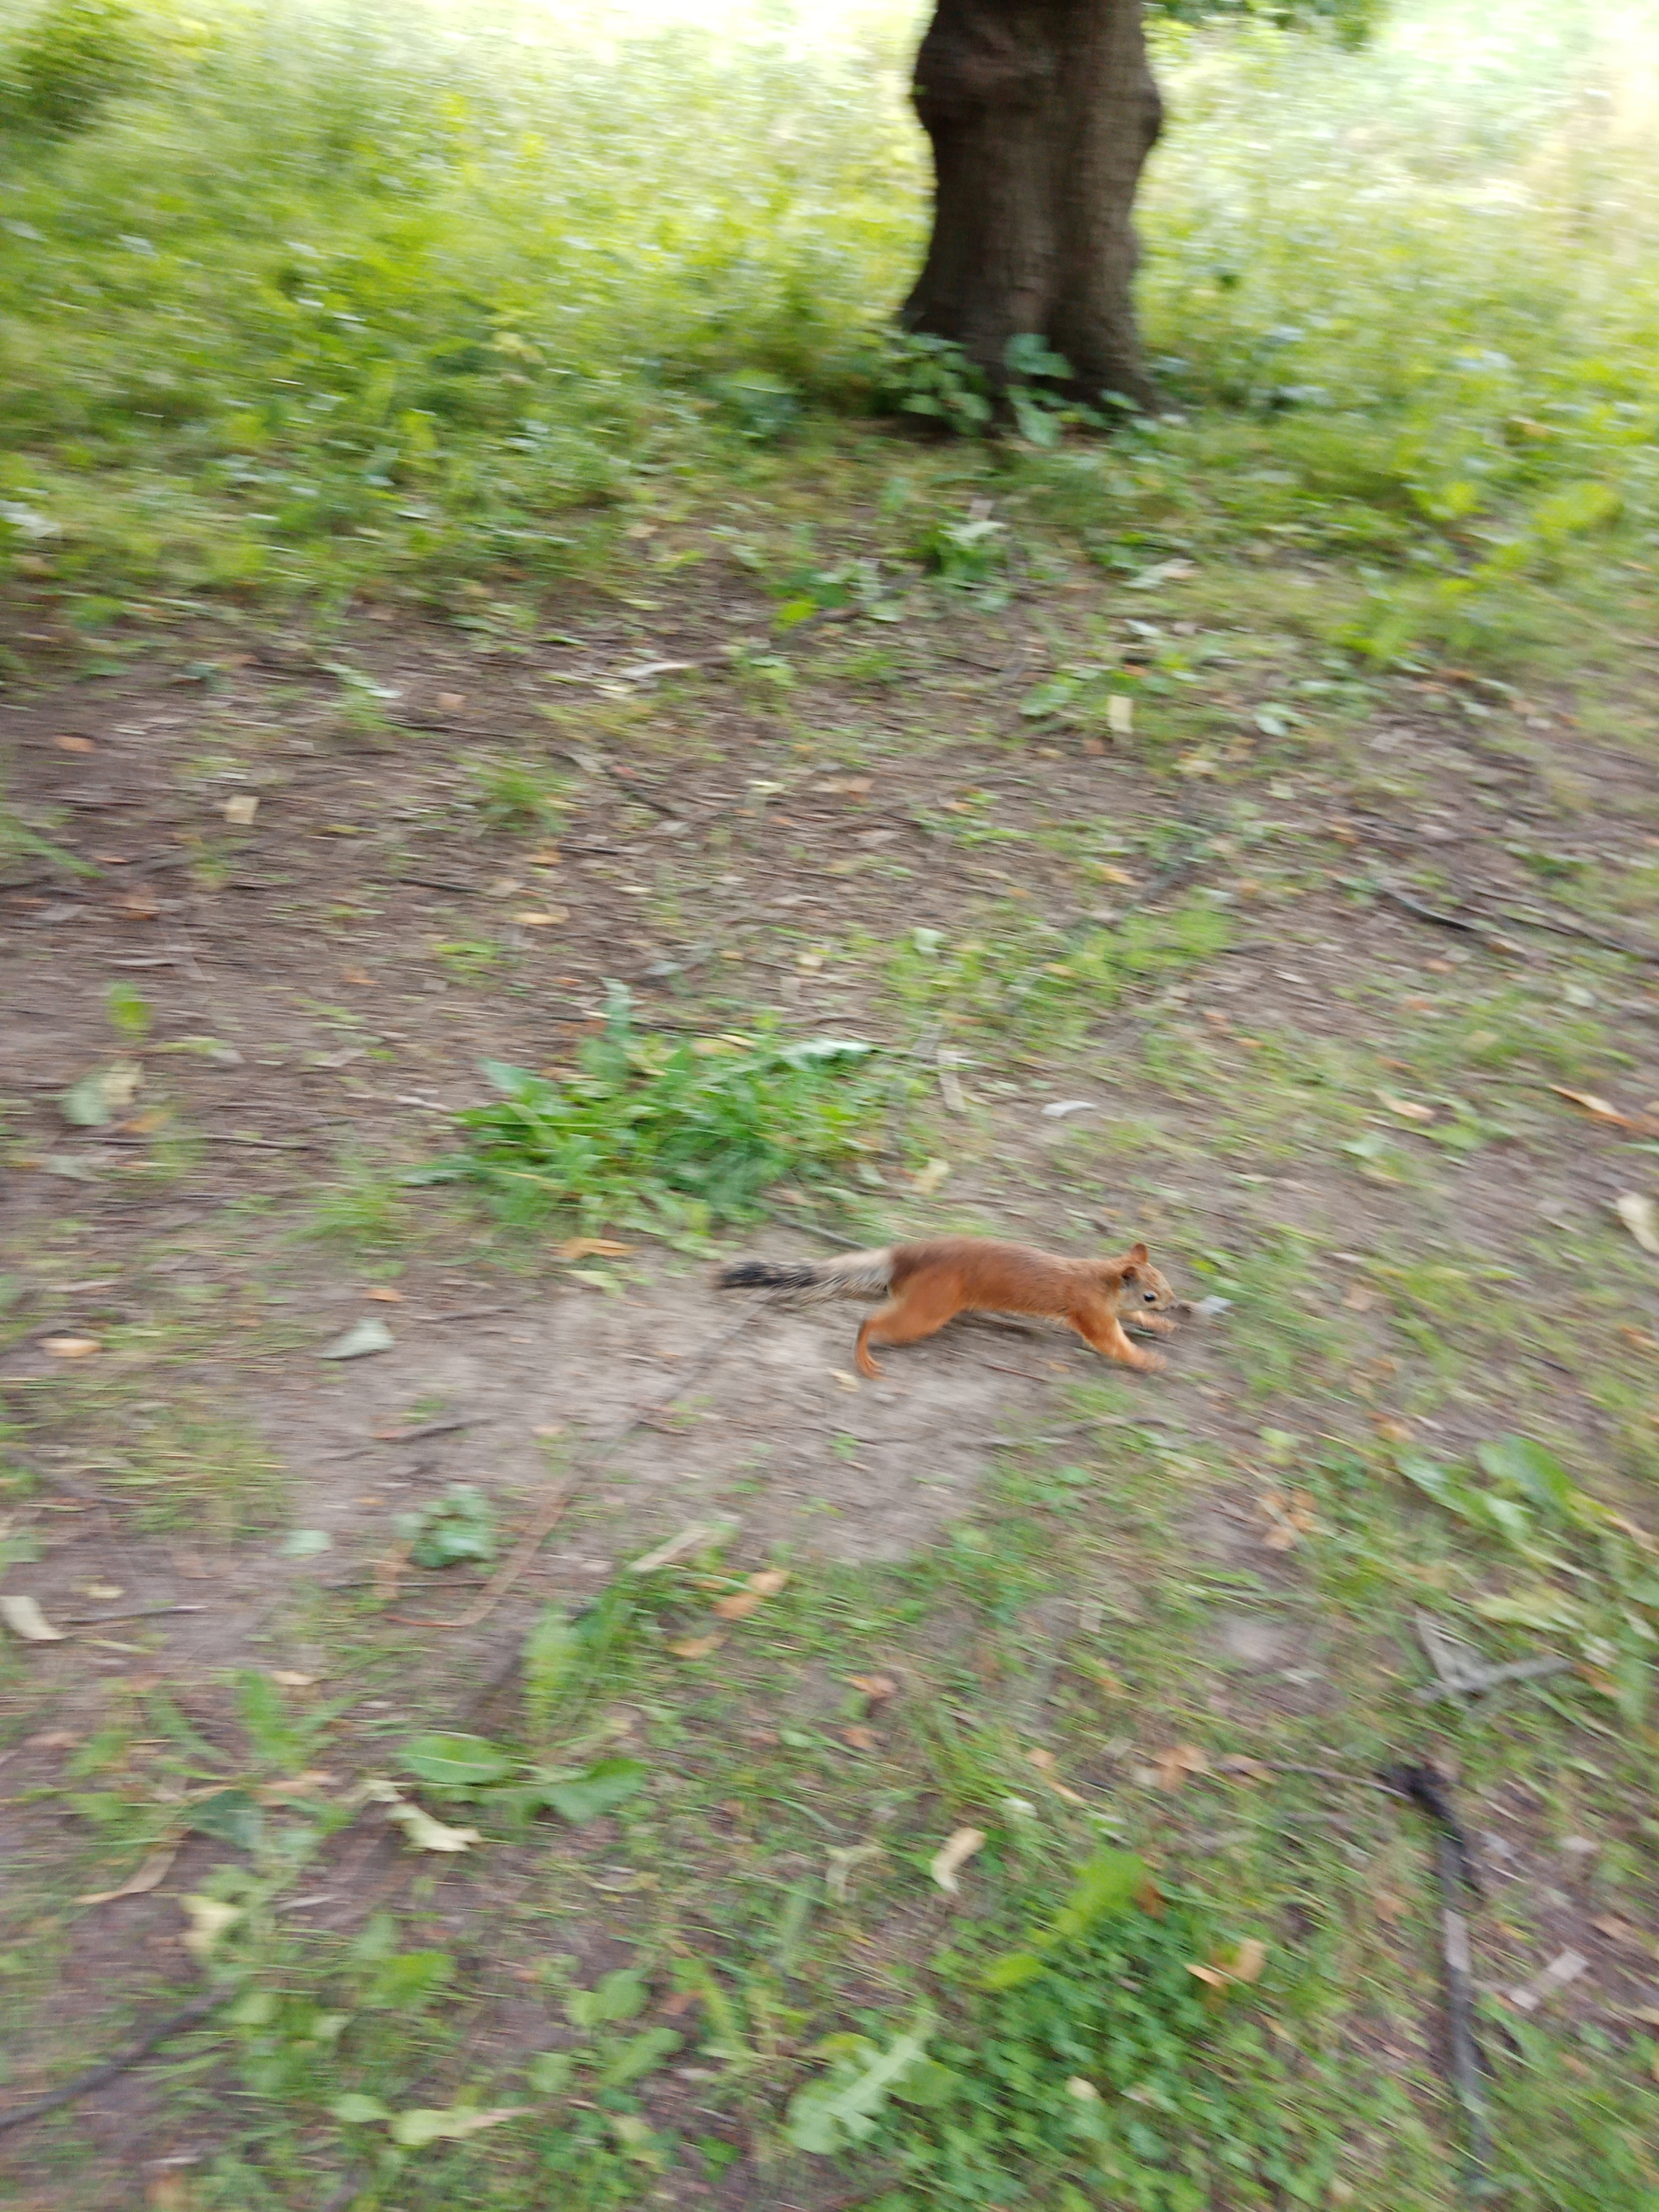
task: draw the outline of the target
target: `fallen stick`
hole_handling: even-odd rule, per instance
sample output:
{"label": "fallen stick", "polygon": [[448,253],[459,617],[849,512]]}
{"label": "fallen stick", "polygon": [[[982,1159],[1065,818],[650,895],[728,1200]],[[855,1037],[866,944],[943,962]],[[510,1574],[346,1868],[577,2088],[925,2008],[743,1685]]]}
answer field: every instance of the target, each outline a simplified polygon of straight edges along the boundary
{"label": "fallen stick", "polygon": [[1449,2072],[1464,2119],[1462,2194],[1471,2202],[1490,2195],[1492,2142],[1482,2081],[1486,2065],[1474,2031],[1474,1997],[1468,1922],[1459,1903],[1464,1887],[1478,1898],[1481,1888],[1468,1839],[1450,1803],[1444,1778],[1431,1765],[1401,1765],[1382,1771],[1378,1778],[1383,1786],[1419,1806],[1433,1822],[1441,1910],[1441,1948],[1446,2012]]}
{"label": "fallen stick", "polygon": [[165,2042],[205,2020],[235,1993],[228,1988],[199,1998],[161,2021],[149,2033],[127,2049],[95,2065],[58,2088],[0,2113],[0,2133],[33,2122],[105,2085],[149,2056]]}
{"label": "fallen stick", "polygon": [[1374,880],[1369,886],[1376,896],[1413,918],[1477,938],[1482,944],[1523,959],[1528,957],[1523,948],[1497,933],[1481,920],[1429,907],[1389,884]]}

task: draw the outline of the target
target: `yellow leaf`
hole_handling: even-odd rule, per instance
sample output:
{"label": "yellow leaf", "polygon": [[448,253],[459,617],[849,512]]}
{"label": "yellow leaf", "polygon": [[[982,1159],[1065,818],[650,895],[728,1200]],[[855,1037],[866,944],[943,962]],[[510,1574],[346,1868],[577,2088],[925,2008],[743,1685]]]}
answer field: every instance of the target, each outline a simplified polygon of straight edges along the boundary
{"label": "yellow leaf", "polygon": [[574,1261],[588,1257],[627,1255],[634,1249],[623,1243],[609,1239],[591,1237],[575,1237],[564,1242],[556,1249],[556,1257],[565,1261]]}
{"label": "yellow leaf", "polygon": [[1258,1980],[1263,1970],[1267,1956],[1267,1946],[1261,1940],[1252,1938],[1241,1942],[1228,1971],[1233,1979],[1243,1984],[1253,1984]]}
{"label": "yellow leaf", "polygon": [[959,1889],[957,1875],[963,1865],[982,1848],[987,1839],[985,1832],[971,1827],[964,1826],[956,1829],[930,1862],[930,1873],[936,1884],[947,1893],[957,1894]]}
{"label": "yellow leaf", "polygon": [[52,1357],[68,1358],[82,1358],[95,1353],[100,1349],[100,1341],[89,1338],[73,1336],[47,1338],[42,1340],[41,1349]]}
{"label": "yellow leaf", "polygon": [[731,1620],[743,1620],[758,1610],[764,1601],[762,1594],[745,1591],[731,1595],[716,1601],[712,1609],[718,1617]]}
{"label": "yellow leaf", "polygon": [[1659,1212],[1651,1198],[1636,1194],[1623,1194],[1614,1201],[1614,1210],[1640,1248],[1649,1254],[1659,1256]]}
{"label": "yellow leaf", "polygon": [[1188,1972],[1210,1987],[1218,1990],[1225,1989],[1228,1978],[1225,1973],[1210,1966],[1189,1962],[1185,1969]]}
{"label": "yellow leaf", "polygon": [[671,1654],[681,1659],[690,1661],[705,1657],[721,1646],[727,1639],[722,1632],[714,1632],[670,1643],[667,1647]]}
{"label": "yellow leaf", "polygon": [[193,1894],[180,1898],[180,1905],[192,1924],[182,1939],[185,1947],[199,1963],[205,1963],[222,1935],[242,1917],[241,1909],[205,1896]]}
{"label": "yellow leaf", "polygon": [[1170,1747],[1155,1755],[1158,1787],[1168,1790],[1181,1788],[1189,1775],[1206,1773],[1210,1770],[1207,1756],[1200,1746],[1186,1743]]}
{"label": "yellow leaf", "polygon": [[934,1194],[952,1171],[951,1162],[936,1158],[931,1160],[912,1177],[912,1186],[918,1194],[927,1196]]}
{"label": "yellow leaf", "polygon": [[748,1587],[763,1596],[779,1594],[792,1580],[790,1571],[782,1570],[766,1570],[751,1574],[748,1578]]}
{"label": "yellow leaf", "polygon": [[17,1593],[0,1595],[0,1619],[13,1633],[23,1640],[39,1642],[65,1639],[65,1632],[57,1629],[47,1620],[35,1598],[27,1594]]}
{"label": "yellow leaf", "polygon": [[1380,1090],[1374,1094],[1384,1107],[1399,1116],[1418,1123],[1431,1122],[1436,1117],[1434,1109]]}
{"label": "yellow leaf", "polygon": [[178,1846],[174,1845],[149,1855],[125,1882],[112,1890],[80,1895],[75,1901],[81,1905],[93,1905],[153,1891],[165,1877],[177,1856]]}

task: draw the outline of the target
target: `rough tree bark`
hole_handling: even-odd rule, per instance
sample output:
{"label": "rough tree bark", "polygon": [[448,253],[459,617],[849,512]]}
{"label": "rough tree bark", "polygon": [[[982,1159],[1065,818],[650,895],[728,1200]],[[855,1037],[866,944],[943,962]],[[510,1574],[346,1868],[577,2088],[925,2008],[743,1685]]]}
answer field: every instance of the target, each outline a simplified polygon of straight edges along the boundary
{"label": "rough tree bark", "polygon": [[934,224],[926,263],[900,317],[906,327],[955,340],[994,380],[1000,381],[1008,338],[1027,331],[1042,337],[1071,364],[1080,397],[1110,390],[1148,408],[1154,398],[1142,366],[1131,293],[1138,249],[1131,214],[1140,170],[1159,132],[1163,107],[1146,56],[1139,0],[939,0],[918,52],[912,92],[917,112],[933,143],[936,176]]}

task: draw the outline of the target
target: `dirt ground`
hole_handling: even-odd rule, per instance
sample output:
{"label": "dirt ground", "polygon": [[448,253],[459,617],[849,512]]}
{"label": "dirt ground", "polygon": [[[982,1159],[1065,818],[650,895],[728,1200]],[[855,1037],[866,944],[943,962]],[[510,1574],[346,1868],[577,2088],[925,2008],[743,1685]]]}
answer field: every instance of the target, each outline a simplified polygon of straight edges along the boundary
{"label": "dirt ground", "polygon": [[[1651,1431],[1659,1277],[1612,1209],[1653,1184],[1651,1150],[1553,1092],[1552,1083],[1659,1112],[1659,945],[1650,904],[1570,891],[1652,880],[1659,848],[1651,702],[1515,695],[1461,673],[1372,680],[1299,738],[1256,727],[1305,643],[1170,711],[1167,744],[1031,724],[1018,706],[1054,653],[1025,607],[935,593],[872,682],[849,670],[874,626],[823,623],[779,647],[763,600],[726,580],[640,610],[573,599],[534,634],[367,617],[325,646],[231,621],[89,678],[43,680],[0,706],[13,800],[69,857],[15,860],[0,890],[1,1216],[10,1269],[0,1389],[21,1468],[7,1528],[32,1534],[4,1578],[70,1634],[6,1656],[0,1844],[31,1916],[58,1916],[53,1987],[9,2064],[8,2104],[47,2089],[191,1990],[178,1904],[228,1847],[191,1835],[156,1890],[93,1908],[71,1903],[129,1875],[135,1850],[87,1835],[69,1779],[112,1701],[158,1685],[210,1742],[229,1743],[235,1669],[351,1680],[324,1789],[371,1770],[391,1725],[477,1726],[539,1607],[586,1598],[688,1521],[732,1522],[735,1568],[885,1565],[924,1557],[976,1503],[1004,1444],[1114,1421],[1166,1425],[1212,1470],[1179,1507],[1192,1561],[1307,1594],[1306,1551],[1263,1452],[1272,1431],[1374,1449],[1381,1433],[1445,1461],[1532,1423],[1576,1447],[1607,1502],[1654,1528]],[[1165,1374],[1110,1380],[1114,1412],[1074,1413],[1100,1364],[1058,1331],[973,1325],[890,1356],[878,1384],[851,1375],[852,1308],[739,1310],[712,1289],[709,1258],[623,1232],[599,1265],[504,1236],[453,1193],[400,1187],[482,1094],[481,1060],[557,1068],[597,1024],[610,978],[634,991],[640,1025],[711,1032],[757,1021],[874,1039],[917,1072],[909,1128],[857,1186],[717,1242],[779,1255],[936,1226],[982,1228],[1073,1250],[1142,1236],[1191,1299],[1278,1255],[1176,1339]],[[1480,1819],[1501,1905],[1481,1972],[1497,1988],[1571,1949],[1587,1963],[1557,2008],[1620,2032],[1659,2001],[1648,1820],[1607,1763],[1587,1849],[1564,1853],[1534,1777],[1493,1777]],[[884,950],[1030,916],[1066,933],[1168,912],[1199,890],[1223,894],[1231,939],[1217,956],[1137,984],[1062,1037],[951,1024],[896,995]],[[1218,1601],[1200,1624],[1211,1716],[1339,1747],[1354,1675],[1421,1672],[1407,1619],[1380,1646],[1300,1599],[1278,1618]],[[7,2139],[19,2204],[169,2203],[216,2133],[138,2067],[75,2106],[80,2166],[27,2129]],[[410,1570],[397,1518],[464,1482],[494,1499],[510,1539],[575,1472],[580,1486],[508,1593],[465,1626],[484,1575]],[[1522,1026],[1593,1018],[1614,1042],[1507,1058],[1468,1150],[1430,1148],[1453,1115],[1405,1034],[1484,1032],[1477,995]],[[407,1872],[394,1838],[346,1825],[317,1869],[317,1925],[348,1930]],[[1384,1070],[1335,1135],[1301,1136],[1298,1047]],[[476,1935],[538,1863],[520,1844],[472,1883],[448,1874],[424,1909]],[[496,1950],[477,2049],[500,2061],[545,2042],[545,2018]],[[502,757],[531,757],[562,794],[553,826],[491,821],[480,774]],[[90,1073],[131,1057],[143,1079],[102,1128],[66,1122],[60,1101]],[[1427,1323],[1405,1278],[1439,1256],[1489,1308]],[[1070,1772],[1079,1790],[1125,1788],[1150,1747],[1130,1722]],[[746,2162],[718,2185],[665,2178],[661,2202],[775,2203]],[[1200,637],[1238,629],[1196,586],[1139,610]],[[1134,1575],[1100,1571],[1073,1603],[1083,1620],[1134,1616]],[[390,1349],[331,1364],[317,1353],[365,1317],[387,1324]],[[1115,587],[1079,574],[1066,618],[1116,620]],[[623,1958],[602,1906],[570,1948],[599,1966]],[[1119,841],[1115,871],[1050,833],[1070,823]],[[142,1039],[112,1035],[112,984],[148,1002]],[[665,2075],[651,2114],[668,2126],[698,2085]],[[342,1595],[385,1601],[335,1644]],[[1612,1760],[1593,1713],[1572,1756]],[[605,1838],[564,1847],[602,1883]],[[809,1716],[825,1696],[809,1668],[791,1692]],[[787,690],[752,664],[787,652]]]}

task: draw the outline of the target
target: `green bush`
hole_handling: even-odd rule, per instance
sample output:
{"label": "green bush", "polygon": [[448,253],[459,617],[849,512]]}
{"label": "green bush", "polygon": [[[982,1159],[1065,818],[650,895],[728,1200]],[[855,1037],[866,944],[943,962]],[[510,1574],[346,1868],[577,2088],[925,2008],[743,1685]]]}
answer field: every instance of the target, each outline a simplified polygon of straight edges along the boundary
{"label": "green bush", "polygon": [[123,0],[46,0],[46,4],[0,47],[0,123],[44,134],[65,134],[85,128],[108,100],[138,86],[143,72],[145,45],[137,13]]}

